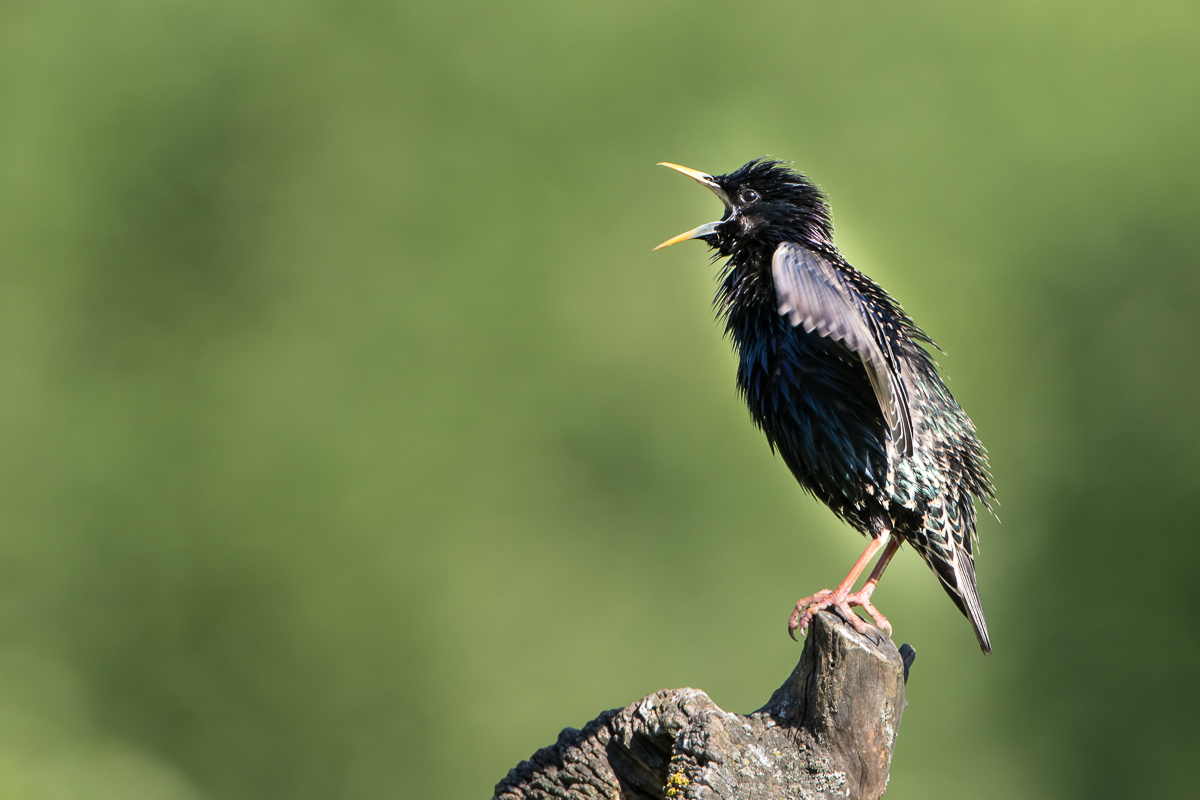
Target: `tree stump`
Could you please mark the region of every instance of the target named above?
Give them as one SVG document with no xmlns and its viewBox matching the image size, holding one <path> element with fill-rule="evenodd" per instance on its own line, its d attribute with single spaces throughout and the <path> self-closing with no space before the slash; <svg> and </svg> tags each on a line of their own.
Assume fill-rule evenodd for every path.
<svg viewBox="0 0 1200 800">
<path fill-rule="evenodd" d="M 495 788 L 494 800 L 609 800 L 730 800 L 846 798 L 878 799 L 886 787 L 892 753 L 904 705 L 904 686 L 915 652 L 906 644 L 899 651 L 884 635 L 862 636 L 837 615 L 822 611 L 813 621 L 797 667 L 764 707 L 748 715 L 731 714 L 717 707 L 704 692 L 690 688 L 658 691 L 625 708 L 606 711 L 582 729 L 563 729 L 554 745 L 542 749 L 510 771 Z"/>
</svg>

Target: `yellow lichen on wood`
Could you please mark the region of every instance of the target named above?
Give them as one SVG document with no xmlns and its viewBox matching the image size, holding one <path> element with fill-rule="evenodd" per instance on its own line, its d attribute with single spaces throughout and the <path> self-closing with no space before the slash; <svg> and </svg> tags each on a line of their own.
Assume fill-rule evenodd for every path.
<svg viewBox="0 0 1200 800">
<path fill-rule="evenodd" d="M 665 790 L 666 797 L 672 800 L 682 797 L 684 790 L 689 784 L 689 782 L 682 770 L 671 773 L 666 783 Z"/>
</svg>

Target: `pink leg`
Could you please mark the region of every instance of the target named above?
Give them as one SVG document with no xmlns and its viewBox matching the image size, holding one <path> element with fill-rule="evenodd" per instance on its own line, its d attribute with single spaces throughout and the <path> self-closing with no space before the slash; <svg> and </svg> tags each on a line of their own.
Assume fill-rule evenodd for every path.
<svg viewBox="0 0 1200 800">
<path fill-rule="evenodd" d="M 788 623 L 789 633 L 794 640 L 796 631 L 805 631 L 813 616 L 822 609 L 832 607 L 839 610 L 859 633 L 867 634 L 867 625 L 850 607 L 856 605 L 864 608 L 880 629 L 891 635 L 891 627 L 886 618 L 876 610 L 870 602 L 870 598 L 879 580 L 891 559 L 898 550 L 901 543 L 897 537 L 891 536 L 888 541 L 887 547 L 861 590 L 855 594 L 850 591 L 865 566 L 883 545 L 882 538 L 872 538 L 848 575 L 834 591 L 824 589 L 811 596 L 798 601 Z"/>
<path fill-rule="evenodd" d="M 882 574 L 901 545 L 901 540 L 894 536 L 890 538 L 887 546 L 862 588 L 859 592 L 848 595 L 846 599 L 849 605 L 860 605 L 872 618 L 879 629 L 884 631 L 891 638 L 892 628 L 886 617 L 877 611 L 870 601 L 872 595 Z"/>
</svg>

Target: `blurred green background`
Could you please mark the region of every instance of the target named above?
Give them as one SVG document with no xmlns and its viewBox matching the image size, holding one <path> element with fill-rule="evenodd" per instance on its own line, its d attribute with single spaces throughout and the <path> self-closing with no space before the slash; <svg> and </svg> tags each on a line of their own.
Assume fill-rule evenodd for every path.
<svg viewBox="0 0 1200 800">
<path fill-rule="evenodd" d="M 984 659 L 967 625 L 917 558 L 902 553 L 875 598 L 918 654 L 888 798 L 1102 798 L 1195 796 L 1200 633 L 1192 611 L 1200 472 L 1200 6 L 1193 2 L 742 2 L 269 2 L 117 0 L 105 4 L 43 0 L 0 4 L 0 798 L 485 798 L 507 770 L 569 726 L 664 687 L 700 686 L 729 711 L 762 705 L 799 657 L 783 626 L 796 598 L 839 580 L 863 543 L 800 490 L 751 425 L 733 390 L 733 357 L 711 316 L 714 269 L 697 242 L 650 254 L 652 245 L 717 213 L 713 197 L 655 161 L 725 172 L 764 152 L 792 160 L 831 194 L 842 250 L 893 293 L 946 350 L 942 363 L 991 452 L 1003 524 L 983 519 L 979 579 L 997 653 Z"/>
</svg>

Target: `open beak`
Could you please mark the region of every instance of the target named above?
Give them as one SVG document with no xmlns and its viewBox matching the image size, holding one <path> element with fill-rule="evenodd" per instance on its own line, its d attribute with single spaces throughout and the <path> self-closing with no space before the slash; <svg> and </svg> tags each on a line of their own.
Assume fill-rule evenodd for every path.
<svg viewBox="0 0 1200 800">
<path fill-rule="evenodd" d="M 669 162 L 661 162 L 657 165 L 669 167 L 689 177 L 713 191 L 722 201 L 727 208 L 733 207 L 728 196 L 711 175 L 689 168 Z M 654 251 L 686 240 L 701 238 L 714 234 L 723 220 L 718 220 L 703 225 L 678 235 L 658 245 Z"/>
</svg>

